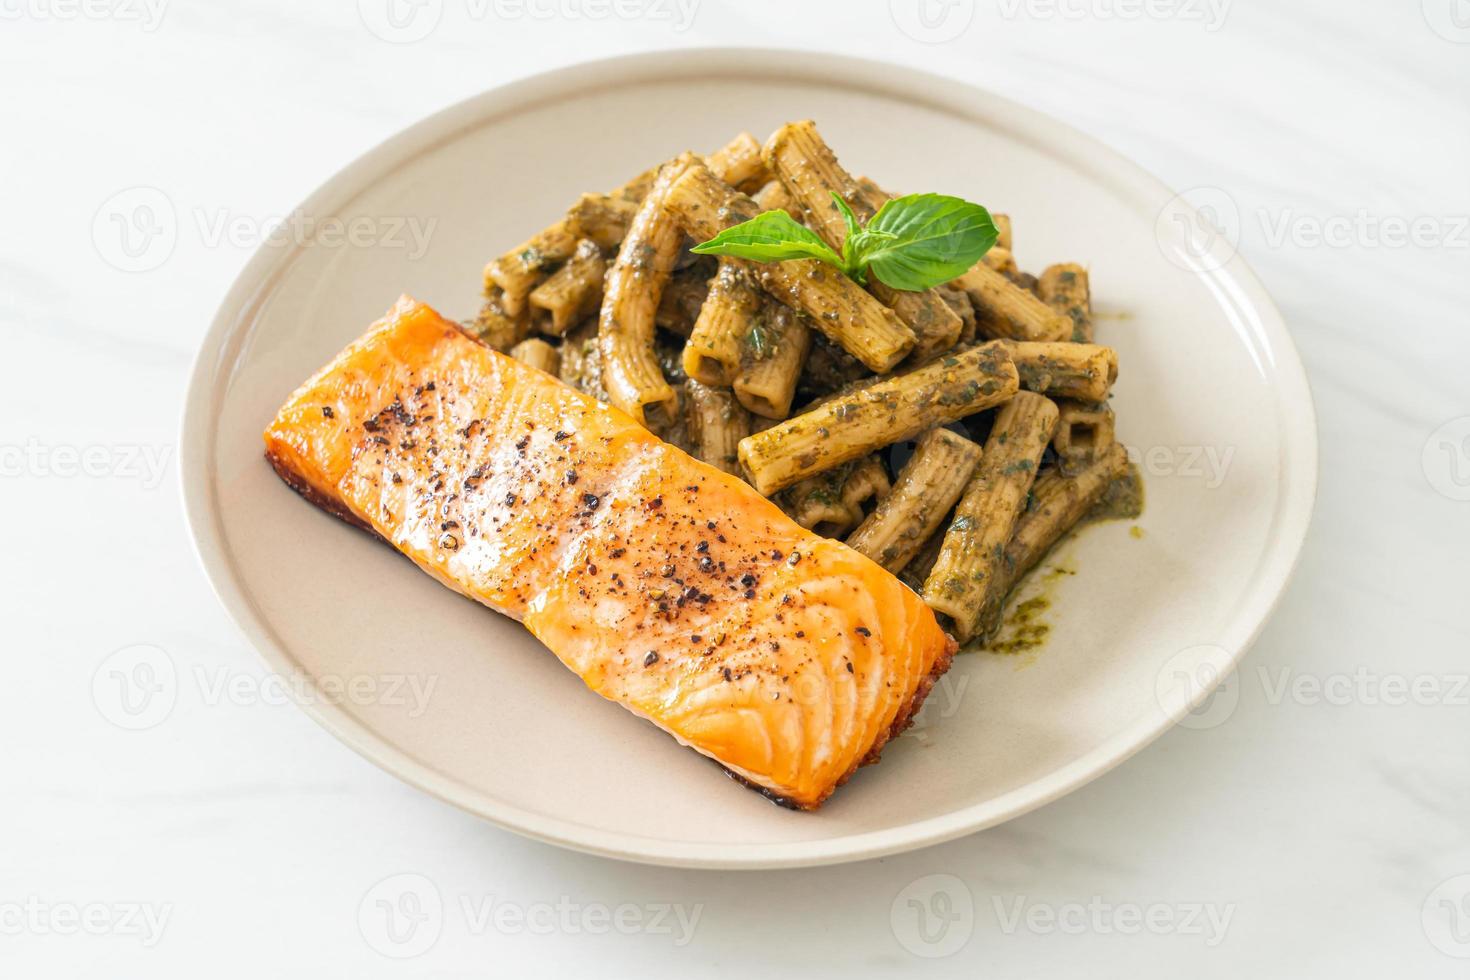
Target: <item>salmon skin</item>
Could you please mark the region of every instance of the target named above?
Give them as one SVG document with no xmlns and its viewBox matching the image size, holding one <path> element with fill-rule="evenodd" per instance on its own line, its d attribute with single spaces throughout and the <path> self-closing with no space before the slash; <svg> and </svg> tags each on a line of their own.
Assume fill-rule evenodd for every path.
<svg viewBox="0 0 1470 980">
<path fill-rule="evenodd" d="M 472 340 L 425 305 L 404 296 L 386 316 L 293 394 L 265 432 L 266 456 L 286 483 L 323 509 L 375 533 L 446 585 L 522 623 L 590 687 L 720 763 L 734 777 L 785 806 L 813 810 L 909 723 L 935 680 L 949 665 L 956 646 L 917 595 L 866 556 L 802 528 L 745 483 L 659 440 L 624 413 Z"/>
</svg>

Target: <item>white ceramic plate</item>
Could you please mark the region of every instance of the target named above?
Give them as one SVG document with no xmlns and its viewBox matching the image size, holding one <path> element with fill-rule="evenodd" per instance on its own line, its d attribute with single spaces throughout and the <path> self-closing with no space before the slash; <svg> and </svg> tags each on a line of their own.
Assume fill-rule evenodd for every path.
<svg viewBox="0 0 1470 980">
<path fill-rule="evenodd" d="M 700 50 L 618 59 L 562 70 L 488 92 L 418 123 L 336 175 L 299 209 L 308 217 L 355 219 L 367 238 L 269 245 L 252 260 L 224 302 L 196 361 L 184 424 L 184 493 L 200 556 L 223 602 L 274 669 L 315 683 L 366 678 L 356 695 L 312 697 L 306 708 L 328 729 L 375 763 L 435 795 L 517 832 L 598 854 L 674 865 L 747 868 L 810 865 L 878 856 L 949 839 L 1001 822 L 1065 794 L 1140 750 L 1209 694 L 1205 681 L 1225 675 L 1258 632 L 1289 577 L 1309 520 L 1317 474 L 1314 417 L 1306 380 L 1278 313 L 1250 271 L 1157 181 L 1102 146 L 1055 122 L 981 91 L 897 67 L 822 55 Z M 1067 259 L 1090 265 L 1102 341 L 1118 348 L 1122 368 L 1114 402 L 1123 439 L 1142 453 L 1149 496 L 1140 539 L 1126 522 L 1094 527 L 1063 549 L 1076 574 L 1053 585 L 1052 637 L 1032 656 L 962 656 L 932 697 L 920 724 L 814 814 L 784 811 L 726 778 L 711 763 L 615 705 L 597 698 L 519 626 L 449 592 L 384 546 L 304 503 L 277 479 L 261 456 L 260 432 L 286 395 L 407 291 L 454 318 L 474 314 L 483 262 L 548 223 L 582 190 L 606 188 L 684 148 L 714 149 L 742 128 L 763 135 L 787 119 L 814 117 L 847 165 L 892 187 L 959 194 L 1013 215 L 1017 256 L 1029 270 Z M 402 675 L 436 683 L 425 711 L 392 684 Z M 423 255 L 397 220 L 434 223 Z"/>
</svg>

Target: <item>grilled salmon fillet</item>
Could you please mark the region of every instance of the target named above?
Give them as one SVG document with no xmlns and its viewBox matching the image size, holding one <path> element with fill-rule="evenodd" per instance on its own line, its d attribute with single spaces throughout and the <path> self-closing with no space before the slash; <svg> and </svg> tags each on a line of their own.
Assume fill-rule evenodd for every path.
<svg viewBox="0 0 1470 980">
<path fill-rule="evenodd" d="M 953 656 L 955 646 L 917 595 L 859 552 L 804 530 L 748 485 L 654 437 L 629 416 L 470 339 L 428 307 L 408 297 L 292 395 L 265 433 L 266 455 L 281 477 L 308 500 L 378 535 L 449 587 L 521 622 L 594 691 L 649 720 L 780 804 L 812 810 L 907 724 Z"/>
</svg>

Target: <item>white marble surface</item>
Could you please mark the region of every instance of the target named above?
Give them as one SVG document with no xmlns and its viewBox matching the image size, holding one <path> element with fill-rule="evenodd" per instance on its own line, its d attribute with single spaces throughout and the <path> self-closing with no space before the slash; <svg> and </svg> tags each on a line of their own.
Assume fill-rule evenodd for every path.
<svg viewBox="0 0 1470 980">
<path fill-rule="evenodd" d="M 1470 631 L 1470 419 L 1470 5 L 1463 0 L 1055 0 L 931 0 L 927 22 L 898 3 L 624 2 L 600 19 L 575 2 L 423 0 L 394 36 L 439 23 L 420 41 L 389 44 L 384 0 L 312 4 L 138 0 L 0 0 L 0 332 L 0 476 L 6 514 L 0 574 L 6 680 L 0 691 L 5 798 L 0 808 L 0 973 L 8 977 L 517 977 L 638 974 L 863 976 L 922 969 L 948 977 L 1183 976 L 1464 977 L 1470 966 Z M 264 669 L 218 606 L 193 558 L 176 487 L 177 416 L 192 352 L 261 226 L 376 141 L 462 96 L 549 67 L 625 51 L 712 44 L 809 45 L 912 64 L 988 87 L 1094 133 L 1179 189 L 1196 188 L 1238 223 L 1240 247 L 1285 311 L 1318 397 L 1323 460 L 1318 512 L 1296 581 L 1234 681 L 1234 710 L 1199 718 L 1084 790 L 995 830 L 904 857 L 836 868 L 763 874 L 685 872 L 604 862 L 523 840 L 438 803 L 368 765 L 258 683 Z M 185 678 L 171 714 L 140 732 L 113 725 L 92 685 L 109 654 L 138 643 L 167 650 Z M 158 189 L 186 220 L 168 258 L 134 273 L 108 216 L 118 193 L 141 185 Z M 379 902 L 428 883 L 444 905 L 413 933 L 385 934 Z M 236 236 L 214 237 L 218 218 L 238 219 Z"/>
</svg>

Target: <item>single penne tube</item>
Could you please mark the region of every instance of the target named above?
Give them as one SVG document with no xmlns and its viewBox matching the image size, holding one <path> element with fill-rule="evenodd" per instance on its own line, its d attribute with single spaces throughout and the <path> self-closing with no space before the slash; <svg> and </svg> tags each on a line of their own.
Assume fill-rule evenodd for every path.
<svg viewBox="0 0 1470 980">
<path fill-rule="evenodd" d="M 967 291 L 975 309 L 978 333 L 988 338 L 1033 341 L 1056 341 L 1070 338 L 1072 330 L 1070 319 L 1046 304 L 1032 293 L 1012 282 L 1005 274 L 990 267 L 983 257 L 975 266 L 951 283 Z"/>
<path fill-rule="evenodd" d="M 1059 419 L 1052 443 L 1060 468 L 1064 474 L 1077 472 L 1111 450 L 1115 440 L 1115 421 L 1113 411 L 1107 403 L 1090 403 L 1067 399 L 1058 400 Z"/>
<path fill-rule="evenodd" d="M 827 537 L 840 537 L 863 519 L 863 507 L 868 501 L 884 496 L 890 489 L 886 470 L 876 453 L 797 483 L 782 494 L 788 512 L 799 524 Z"/>
<path fill-rule="evenodd" d="M 836 537 L 844 533 L 854 525 L 856 519 L 842 497 L 843 486 L 853 467 L 852 463 L 841 466 L 798 482 L 783 492 L 778 499 L 783 509 L 800 525 L 827 537 Z"/>
<path fill-rule="evenodd" d="M 530 313 L 524 309 L 514 315 L 504 310 L 502 292 L 498 288 L 491 290 L 475 320 L 467 325 L 468 332 L 489 347 L 505 353 L 529 335 L 532 329 Z"/>
<path fill-rule="evenodd" d="M 811 346 L 812 334 L 807 317 L 767 297 L 763 297 L 764 305 L 756 326 L 744 339 L 739 364 L 732 381 L 735 396 L 747 410 L 762 417 L 778 420 L 788 417 L 798 381 Z"/>
<path fill-rule="evenodd" d="M 1110 450 L 1079 471 L 1069 476 L 1052 469 L 1038 476 L 1031 489 L 1030 499 L 1005 550 L 998 585 L 1003 595 L 1009 595 L 1032 568 L 1039 564 L 1048 552 L 1098 504 L 1110 487 L 1128 472 L 1128 456 L 1123 444 L 1115 443 Z M 980 624 L 980 630 L 987 635 L 999 627 L 1001 608 L 991 609 L 987 619 Z"/>
<path fill-rule="evenodd" d="M 670 425 L 678 413 L 678 394 L 666 379 L 653 349 L 656 311 L 678 255 L 682 233 L 665 204 L 671 185 L 696 162 L 692 154 L 686 153 L 664 165 L 636 214 L 616 258 L 606 273 L 598 334 L 603 384 L 612 403 L 650 429 Z"/>
<path fill-rule="evenodd" d="M 965 489 L 981 457 L 981 446 L 946 428 L 934 428 L 920 437 L 912 455 L 900 471 L 890 491 L 847 539 L 847 544 L 896 574 L 903 570 L 938 529 Z"/>
<path fill-rule="evenodd" d="M 589 239 L 582 239 L 573 254 L 563 266 L 529 293 L 532 324 L 543 333 L 563 337 L 574 325 L 600 308 L 606 266 L 606 262 L 597 243 Z"/>
<path fill-rule="evenodd" d="M 853 354 L 871 370 L 882 373 L 892 368 L 913 348 L 915 336 L 899 317 L 840 271 L 814 258 L 770 263 L 732 260 L 744 266 L 753 280 L 778 300 L 809 315 L 817 329 Z M 699 241 L 711 239 L 722 230 L 755 217 L 761 211 L 754 201 L 722 182 L 706 167 L 695 165 L 677 179 L 669 194 L 668 203 L 688 232 Z"/>
<path fill-rule="evenodd" d="M 1005 248 L 998 245 L 989 250 L 983 258 L 984 263 L 990 268 L 1000 273 L 1013 281 L 1019 276 L 1020 270 L 1012 252 Z"/>
<path fill-rule="evenodd" d="M 770 181 L 771 176 L 762 157 L 760 142 L 749 132 L 742 132 L 726 145 L 707 157 L 707 166 L 726 183 L 735 188 L 745 191 L 755 191 Z"/>
<path fill-rule="evenodd" d="M 729 389 L 708 386 L 691 378 L 685 385 L 686 424 L 698 458 L 731 474 L 739 475 L 737 448 L 739 441 L 750 433 L 751 416 L 738 402 Z"/>
<path fill-rule="evenodd" d="M 833 193 L 845 200 L 861 223 L 867 223 L 890 197 L 870 183 L 865 185 L 843 168 L 811 120 L 785 124 L 769 137 L 762 151 L 768 167 L 780 179 L 805 212 L 807 224 L 839 254 L 848 233 L 845 218 L 832 199 Z M 870 276 L 869 290 L 885 305 L 893 309 L 918 338 L 911 354 L 917 363 L 954 346 L 962 331 L 962 322 L 934 290 L 902 291 L 890 287 Z"/>
<path fill-rule="evenodd" d="M 868 503 L 878 504 L 890 492 L 891 485 L 886 468 L 877 454 L 870 454 L 857 462 L 843 484 L 841 495 L 842 502 L 847 508 L 854 524 L 862 520 Z"/>
<path fill-rule="evenodd" d="M 757 329 L 764 312 L 766 296 L 750 281 L 744 265 L 736 260 L 721 258 L 717 275 L 710 282 L 707 295 L 683 351 L 682 359 L 685 374 L 708 385 L 729 386 L 739 370 L 742 350 L 750 334 Z"/>
<path fill-rule="evenodd" d="M 1033 342 L 1001 341 L 1015 363 L 1024 388 L 1056 398 L 1067 398 L 1096 403 L 1104 401 L 1117 377 L 1118 359 L 1115 350 L 1106 346 L 1069 342 Z"/>
<path fill-rule="evenodd" d="M 975 472 L 958 504 L 938 558 L 925 583 L 923 594 L 926 604 L 953 622 L 953 633 L 963 642 L 978 634 L 983 622 L 1005 597 L 1004 551 L 1021 515 L 1044 452 L 1054 431 L 1059 411 L 1046 397 L 1022 390 L 999 410 Z"/>
<path fill-rule="evenodd" d="M 616 248 L 621 242 L 640 202 L 615 195 L 585 193 L 567 210 L 565 228 L 577 238 L 593 240 L 602 249 L 610 250 Z"/>
<path fill-rule="evenodd" d="M 949 423 L 1009 400 L 1018 391 L 1018 373 L 999 344 L 987 344 L 942 357 L 923 367 L 866 384 L 858 390 L 835 397 L 772 428 L 742 440 L 739 451 L 742 465 L 759 491 L 767 496 L 807 477 L 836 467 L 887 445 L 914 437 L 922 431 Z"/>
<path fill-rule="evenodd" d="M 517 360 L 554 376 L 560 377 L 560 354 L 557 348 L 539 338 L 531 338 L 521 342 L 509 350 L 509 355 Z"/>
<path fill-rule="evenodd" d="M 1070 262 L 1049 266 L 1038 279 L 1037 292 L 1040 298 L 1050 306 L 1067 316 L 1072 324 L 1072 331 L 1069 339 L 1078 343 L 1091 343 L 1093 339 L 1093 326 L 1088 271 L 1081 266 Z"/>
</svg>

